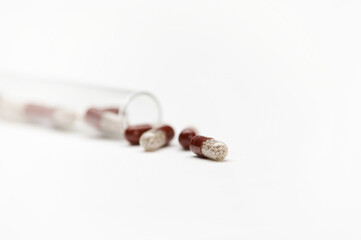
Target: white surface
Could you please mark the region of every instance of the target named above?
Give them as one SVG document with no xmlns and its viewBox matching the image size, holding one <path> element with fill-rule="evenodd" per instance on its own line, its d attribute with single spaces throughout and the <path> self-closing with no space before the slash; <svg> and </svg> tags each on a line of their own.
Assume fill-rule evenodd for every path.
<svg viewBox="0 0 361 240">
<path fill-rule="evenodd" d="M 177 127 L 178 133 L 184 126 L 195 125 L 205 134 L 226 142 L 230 151 L 228 160 L 220 163 L 198 159 L 188 152 L 181 151 L 175 141 L 171 147 L 152 153 L 145 153 L 138 147 L 130 147 L 124 142 L 88 138 L 77 133 L 64 133 L 36 127 L 0 122 L 1 157 L 0 162 L 0 239 L 158 239 L 361 239 L 360 151 L 361 137 L 360 88 L 361 38 L 359 27 L 361 20 L 359 1 L 204 1 L 197 0 L 173 1 L 69 1 L 4 1 L 0 3 L 0 72 L 28 76 L 75 80 L 122 87 L 141 88 L 154 92 L 163 103 L 166 121 Z"/>
</svg>

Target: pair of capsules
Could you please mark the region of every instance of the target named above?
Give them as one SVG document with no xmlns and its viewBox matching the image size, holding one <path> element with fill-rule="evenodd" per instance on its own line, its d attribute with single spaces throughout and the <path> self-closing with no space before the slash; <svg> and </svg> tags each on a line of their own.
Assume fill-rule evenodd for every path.
<svg viewBox="0 0 361 240">
<path fill-rule="evenodd" d="M 78 116 L 76 112 L 64 108 L 49 106 L 43 104 L 25 103 L 10 101 L 6 99 L 0 98 L 0 112 L 1 116 L 11 120 L 24 120 L 35 123 L 50 125 L 56 128 L 63 129 L 68 129 L 74 126 Z M 108 135 L 120 135 L 122 131 L 122 122 L 118 115 L 120 109 L 116 108 L 99 108 L 91 107 L 85 112 L 84 117 L 85 122 L 102 132 Z"/>
<path fill-rule="evenodd" d="M 228 153 L 228 148 L 226 144 L 220 141 L 208 137 L 202 136 L 197 134 L 197 131 L 193 128 L 185 128 L 180 134 L 178 139 L 180 143 L 185 150 L 190 150 L 197 155 L 203 157 L 217 161 L 221 161 L 225 159 Z"/>
<path fill-rule="evenodd" d="M 169 144 L 174 137 L 175 133 L 172 127 L 168 125 L 164 125 L 157 127 L 153 127 L 149 124 L 138 125 L 130 126 L 126 129 L 124 135 L 126 140 L 133 145 L 141 145 L 145 151 L 154 151 L 163 147 Z"/>
<path fill-rule="evenodd" d="M 174 138 L 174 132 L 173 128 L 168 125 L 164 125 L 153 129 L 151 125 L 145 124 L 141 125 L 132 126 L 128 127 L 125 132 L 125 137 L 131 144 L 136 145 L 140 144 L 144 149 L 146 151 L 153 151 L 165 146 Z M 185 128 L 180 134 L 178 139 L 183 148 L 187 150 L 190 150 L 199 156 L 213 160 L 220 161 L 224 160 L 228 153 L 228 148 L 224 143 L 211 138 L 198 135 L 196 130 L 192 128 Z"/>
</svg>

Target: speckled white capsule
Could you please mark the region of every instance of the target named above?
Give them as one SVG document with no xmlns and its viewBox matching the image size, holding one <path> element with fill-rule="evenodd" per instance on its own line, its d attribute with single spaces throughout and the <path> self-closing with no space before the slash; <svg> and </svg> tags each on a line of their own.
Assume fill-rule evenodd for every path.
<svg viewBox="0 0 361 240">
<path fill-rule="evenodd" d="M 190 146 L 190 150 L 196 154 L 202 157 L 204 157 L 212 160 L 221 161 L 225 159 L 228 153 L 228 148 L 226 144 L 222 142 L 215 140 L 215 139 L 202 136 L 194 136 L 191 140 Z"/>
<path fill-rule="evenodd" d="M 174 132 L 173 128 L 167 125 L 165 125 L 154 129 L 152 129 L 142 134 L 139 141 L 140 145 L 144 148 L 145 151 L 154 151 L 163 147 L 167 145 L 174 137 Z"/>
</svg>

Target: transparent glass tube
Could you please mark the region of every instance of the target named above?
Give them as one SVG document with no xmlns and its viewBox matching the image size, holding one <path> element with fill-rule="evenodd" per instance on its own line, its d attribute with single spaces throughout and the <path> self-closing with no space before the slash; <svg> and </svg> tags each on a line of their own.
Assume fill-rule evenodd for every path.
<svg viewBox="0 0 361 240">
<path fill-rule="evenodd" d="M 20 118 L 28 119 L 30 115 L 38 115 L 39 119 L 50 119 L 50 115 L 54 113 L 54 109 L 65 109 L 75 115 L 74 123 L 70 128 L 82 128 L 86 125 L 86 129 L 95 128 L 101 132 L 103 130 L 98 128 L 93 124 L 92 115 L 89 119 L 87 114 L 94 112 L 103 116 L 111 117 L 108 122 L 105 122 L 105 126 L 113 125 L 115 135 L 121 135 L 127 126 L 146 123 L 153 124 L 157 124 L 161 123 L 162 117 L 162 113 L 160 104 L 157 98 L 151 93 L 144 91 L 138 91 L 98 86 L 85 84 L 60 81 L 29 79 L 11 76 L 0 76 L 0 110 L 0 115 L 7 119 L 7 111 L 20 109 Z M 64 112 L 58 112 L 55 119 L 64 122 Z M 106 109 L 117 109 L 117 111 L 109 111 Z M 93 112 L 88 111 L 93 108 Z M 115 125 L 110 121 L 115 121 Z M 117 116 L 109 116 L 112 114 Z M 42 121 L 34 121 L 38 123 Z"/>
</svg>

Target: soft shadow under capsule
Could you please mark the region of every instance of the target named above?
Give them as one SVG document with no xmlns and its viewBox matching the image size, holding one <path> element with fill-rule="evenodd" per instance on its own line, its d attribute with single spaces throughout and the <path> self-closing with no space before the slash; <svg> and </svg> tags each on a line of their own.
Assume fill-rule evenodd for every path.
<svg viewBox="0 0 361 240">
<path fill-rule="evenodd" d="M 228 148 L 226 144 L 222 142 L 216 140 L 212 138 L 201 136 L 194 136 L 191 140 L 190 146 L 190 150 L 199 156 L 218 161 L 221 161 L 225 159 L 228 153 Z"/>
</svg>

